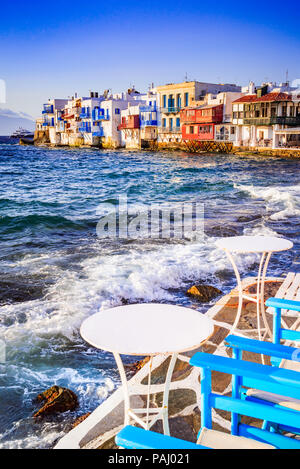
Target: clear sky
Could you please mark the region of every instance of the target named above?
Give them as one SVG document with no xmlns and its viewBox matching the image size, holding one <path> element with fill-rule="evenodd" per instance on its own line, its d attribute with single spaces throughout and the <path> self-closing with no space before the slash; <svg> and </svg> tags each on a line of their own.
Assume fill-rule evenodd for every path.
<svg viewBox="0 0 300 469">
<path fill-rule="evenodd" d="M 258 83 L 267 80 L 284 82 L 287 68 L 290 80 L 300 78 L 300 0 L 287 2 L 229 1 L 224 2 L 184 0 L 107 0 L 68 0 L 25 1 L 15 0 L 0 4 L 0 50 L 1 54 L 0 77 L 6 81 L 7 91 L 7 103 L 0 106 L 17 111 L 23 111 L 35 117 L 39 115 L 42 103 L 53 97 L 62 98 L 73 94 L 86 95 L 91 90 L 100 91 L 109 88 L 114 92 L 121 91 L 133 83 L 138 90 L 145 90 L 152 81 L 155 85 L 184 80 L 186 73 L 189 79 L 213 82 L 227 82 L 245 85 L 250 79 Z"/>
</svg>

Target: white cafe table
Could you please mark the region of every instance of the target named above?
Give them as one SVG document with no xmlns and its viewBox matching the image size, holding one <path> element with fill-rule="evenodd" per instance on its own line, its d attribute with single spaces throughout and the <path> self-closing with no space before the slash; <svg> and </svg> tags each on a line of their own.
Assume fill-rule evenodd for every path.
<svg viewBox="0 0 300 469">
<path fill-rule="evenodd" d="M 270 258 L 272 253 L 287 250 L 293 247 L 293 243 L 283 238 L 268 236 L 236 236 L 223 238 L 216 241 L 216 245 L 225 251 L 233 267 L 237 281 L 239 296 L 238 308 L 236 317 L 230 332 L 233 333 L 236 328 L 240 318 L 242 309 L 243 299 L 257 303 L 257 320 L 259 340 L 261 340 L 261 333 L 260 316 L 261 314 L 266 330 L 265 335 L 272 337 L 272 333 L 267 321 L 265 313 L 264 300 L 264 288 L 267 270 Z M 243 291 L 241 279 L 233 254 L 247 254 L 250 253 L 261 254 L 257 278 L 257 289 L 255 297 L 246 295 Z"/>
<path fill-rule="evenodd" d="M 160 418 L 163 422 L 164 433 L 169 435 L 168 412 L 168 397 L 171 380 L 178 353 L 193 350 L 210 337 L 214 331 L 213 321 L 209 318 L 195 310 L 174 305 L 149 303 L 150 304 L 137 304 L 115 307 L 93 315 L 88 318 L 82 323 L 80 331 L 82 338 L 96 348 L 113 353 L 120 373 L 124 396 L 125 425 L 129 425 L 131 417 L 142 426 L 148 430 Z M 129 388 L 123 364 L 120 355 L 150 356 L 147 391 L 147 407 L 140 409 L 130 409 L 130 394 L 134 395 L 134 389 Z M 150 408 L 151 369 L 153 356 L 162 354 L 171 357 L 164 385 L 162 408 Z M 145 423 L 137 414 L 147 414 Z M 149 413 L 156 414 L 149 420 Z"/>
</svg>

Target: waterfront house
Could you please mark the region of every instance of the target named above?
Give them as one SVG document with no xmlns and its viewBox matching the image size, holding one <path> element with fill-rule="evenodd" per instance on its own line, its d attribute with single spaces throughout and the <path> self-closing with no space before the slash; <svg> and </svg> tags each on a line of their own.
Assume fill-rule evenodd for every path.
<svg viewBox="0 0 300 469">
<path fill-rule="evenodd" d="M 44 131 L 48 133 L 50 142 L 51 144 L 56 145 L 60 143 L 60 136 L 56 133 L 57 121 L 57 117 L 61 112 L 64 108 L 67 102 L 67 99 L 49 99 L 47 103 L 43 105 L 42 116 L 43 121 L 42 126 Z M 36 130 L 40 130 L 38 128 L 38 121 L 36 124 Z"/>
<path fill-rule="evenodd" d="M 157 140 L 157 124 L 158 120 L 157 95 L 153 89 L 146 94 L 137 96 L 134 97 L 134 101 L 128 103 L 127 109 L 121 112 L 121 124 L 117 127 L 121 132 L 121 144 L 129 149 L 138 149 L 149 146 L 149 142 Z"/>
<path fill-rule="evenodd" d="M 78 146 L 84 143 L 83 137 L 80 131 L 81 120 L 80 116 L 81 110 L 81 98 L 78 98 L 75 94 L 75 96 L 68 100 L 62 112 L 61 117 L 64 122 L 62 128 L 64 129 L 60 132 L 60 144 L 74 146 Z"/>
<path fill-rule="evenodd" d="M 300 125 L 300 117 L 299 106 L 296 100 L 292 100 L 292 93 L 293 89 L 288 87 L 284 84 L 277 87 L 272 84 L 263 84 L 262 86 L 255 88 L 251 85 L 249 93 L 239 98 L 233 102 L 232 111 L 232 121 L 237 127 L 235 145 L 239 146 L 256 147 L 269 147 L 276 148 L 279 142 L 278 131 Z"/>
<path fill-rule="evenodd" d="M 127 110 L 129 104 L 134 102 L 133 96 L 127 92 L 128 93 L 123 93 L 111 95 L 107 99 L 102 102 L 101 106 L 103 110 L 104 114 L 104 118 L 102 120 L 103 135 L 102 142 L 102 147 L 113 148 L 118 148 L 122 146 L 122 140 L 121 131 L 119 127 L 121 123 L 121 112 Z"/>
<path fill-rule="evenodd" d="M 205 140 L 214 140 L 215 129 L 215 125 L 221 123 L 223 119 L 223 105 L 205 105 L 198 107 L 187 107 L 180 111 L 180 120 L 182 125 L 181 129 L 182 131 L 182 140 L 194 140 L 198 141 Z"/>
<path fill-rule="evenodd" d="M 241 96 L 241 92 L 221 92 L 217 94 L 208 93 L 200 102 L 200 105 L 182 109 L 180 113 L 180 117 L 182 128 L 182 141 L 189 140 L 201 141 L 206 140 L 228 141 L 229 142 L 234 140 L 235 136 L 235 126 L 232 125 L 231 120 L 231 113 L 232 101 Z"/>
<path fill-rule="evenodd" d="M 158 101 L 158 96 L 156 92 L 156 89 L 152 88 L 147 94 L 145 98 L 145 105 L 140 105 L 140 143 L 142 148 L 148 147 L 151 142 L 156 142 L 158 135 L 158 126 L 160 122 L 160 115 Z"/>
<path fill-rule="evenodd" d="M 201 103 L 205 105 L 205 96 L 209 93 L 218 94 L 216 93 L 227 91 L 240 91 L 240 87 L 233 84 L 220 84 L 206 83 L 195 81 L 184 81 L 186 82 L 174 84 L 174 83 L 156 87 L 159 98 L 159 102 L 161 117 L 161 124 L 158 128 L 158 141 L 163 143 L 176 142 L 181 142 L 182 140 L 181 124 L 180 119 L 180 112 L 182 108 L 199 106 Z"/>
<path fill-rule="evenodd" d="M 101 139 L 104 135 L 104 131 L 102 126 L 102 122 L 108 117 L 103 108 L 102 105 L 104 98 L 103 96 L 99 96 L 99 92 L 90 92 L 90 97 L 81 97 L 81 109 L 79 117 L 80 117 L 81 123 L 79 127 L 79 130 L 82 135 L 84 145 L 95 146 L 100 146 Z"/>
<path fill-rule="evenodd" d="M 288 126 L 280 125 L 274 126 L 273 144 L 273 148 L 287 148 L 291 149 L 295 148 L 300 149 L 300 88 L 291 92 L 291 101 L 287 104 L 289 104 L 287 111 L 289 119 Z"/>
</svg>

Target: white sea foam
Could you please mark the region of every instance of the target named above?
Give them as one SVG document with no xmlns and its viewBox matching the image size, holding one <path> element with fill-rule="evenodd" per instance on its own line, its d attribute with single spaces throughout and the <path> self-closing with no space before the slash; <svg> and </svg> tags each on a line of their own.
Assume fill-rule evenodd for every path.
<svg viewBox="0 0 300 469">
<path fill-rule="evenodd" d="M 51 269 L 57 268 L 55 275 L 57 279 L 56 283 L 50 288 L 46 298 L 0 307 L 0 317 L 18 318 L 21 314 L 27 319 L 20 322 L 16 321 L 9 327 L 2 328 L 2 333 L 6 342 L 24 347 L 27 343 L 31 347 L 43 337 L 52 337 L 58 334 L 73 339 L 78 330 L 83 319 L 93 313 L 122 303 L 123 298 L 131 302 L 140 301 L 173 301 L 173 296 L 169 289 L 181 287 L 183 282 L 204 279 L 211 276 L 218 270 L 222 270 L 230 266 L 223 252 L 217 249 L 214 244 L 215 238 L 207 238 L 201 243 L 194 243 L 166 245 L 160 248 L 147 246 L 143 249 L 136 249 L 111 255 L 101 255 L 101 247 L 99 255 L 83 260 L 80 264 L 80 269 L 64 271 L 52 264 Z M 48 268 L 44 258 L 40 258 L 40 266 L 34 257 L 32 263 L 33 272 L 41 268 Z M 254 260 L 250 255 L 249 263 L 244 259 L 240 267 L 244 271 Z"/>
<path fill-rule="evenodd" d="M 283 186 L 266 187 L 235 184 L 234 187 L 240 190 L 248 192 L 252 198 L 259 199 L 264 199 L 266 202 L 266 208 L 271 220 L 277 221 L 300 215 L 300 185 L 294 185 L 282 187 Z"/>
</svg>

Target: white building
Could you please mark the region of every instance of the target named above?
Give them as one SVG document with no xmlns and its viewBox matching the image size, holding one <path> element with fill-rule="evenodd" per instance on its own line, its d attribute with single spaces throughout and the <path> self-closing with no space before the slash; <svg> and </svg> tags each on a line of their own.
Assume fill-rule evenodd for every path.
<svg viewBox="0 0 300 469">
<path fill-rule="evenodd" d="M 254 83 L 250 82 L 250 86 L 243 90 L 245 94 L 232 103 L 232 123 L 237 126 L 236 137 L 234 144 L 238 146 L 255 147 L 268 147 L 277 148 L 279 144 L 281 131 L 300 124 L 300 111 L 298 106 L 291 96 L 296 90 L 287 83 L 283 83 L 279 85 L 272 83 L 265 83 L 255 89 Z"/>
<path fill-rule="evenodd" d="M 54 145 L 59 144 L 58 139 L 57 132 L 56 134 L 57 118 L 58 114 L 62 111 L 67 102 L 67 99 L 49 99 L 47 103 L 43 105 L 42 116 L 43 114 L 43 121 L 42 126 L 45 131 L 49 131 L 49 135 L 50 143 Z"/>
</svg>

